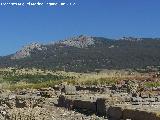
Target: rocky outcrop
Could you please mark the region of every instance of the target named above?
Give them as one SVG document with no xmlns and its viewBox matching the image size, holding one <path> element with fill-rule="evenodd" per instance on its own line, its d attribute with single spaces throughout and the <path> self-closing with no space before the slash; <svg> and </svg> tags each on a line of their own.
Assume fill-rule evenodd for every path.
<svg viewBox="0 0 160 120">
<path fill-rule="evenodd" d="M 94 42 L 94 41 L 93 37 L 91 37 L 80 35 L 81 36 L 70 38 L 72 39 L 68 39 L 63 41 L 58 42 L 61 44 L 65 44 L 63 45 L 69 46 L 81 48 L 89 47 L 88 46 L 96 44 Z"/>
<path fill-rule="evenodd" d="M 133 41 L 140 41 L 144 39 L 141 38 L 129 37 L 124 37 L 120 38 L 120 40 Z"/>
<path fill-rule="evenodd" d="M 41 50 L 39 51 L 47 49 L 40 44 L 36 43 L 32 43 L 32 44 L 25 46 L 19 51 L 18 51 L 10 57 L 12 58 L 10 59 L 19 59 L 24 58 L 30 56 L 32 51 L 35 50 Z"/>
</svg>

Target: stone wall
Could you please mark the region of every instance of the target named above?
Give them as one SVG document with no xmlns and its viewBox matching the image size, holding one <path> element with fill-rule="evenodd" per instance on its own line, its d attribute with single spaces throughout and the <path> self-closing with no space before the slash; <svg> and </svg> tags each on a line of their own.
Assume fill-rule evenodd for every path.
<svg viewBox="0 0 160 120">
<path fill-rule="evenodd" d="M 160 120 L 160 115 L 159 117 L 156 113 L 152 112 L 145 111 L 141 110 L 131 109 L 124 109 L 123 112 L 123 119 L 139 120 Z"/>
<path fill-rule="evenodd" d="M 102 88 L 95 86 L 76 86 L 76 90 L 79 91 L 83 90 L 83 91 L 87 90 L 91 92 L 98 92 L 102 91 Z"/>
<path fill-rule="evenodd" d="M 129 107 L 125 105 L 121 104 L 122 105 L 113 106 L 119 101 L 116 101 L 114 99 L 106 98 L 99 98 L 95 101 L 97 102 L 92 101 L 78 100 L 74 99 L 70 99 L 62 95 L 59 99 L 58 105 L 62 107 L 65 107 L 69 109 L 86 110 L 88 113 L 89 111 L 93 113 L 101 116 L 105 116 L 111 119 L 118 120 L 122 119 L 124 120 L 128 119 L 135 120 L 160 120 L 160 116 L 157 115 L 156 112 L 149 112 L 146 110 L 142 110 L 134 108 L 133 109 L 130 105 Z M 114 101 L 112 101 L 113 99 Z"/>
<path fill-rule="evenodd" d="M 92 102 L 88 100 L 89 101 L 77 100 L 73 100 L 66 97 L 62 95 L 59 97 L 58 104 L 58 106 L 63 107 L 70 109 L 76 109 L 81 111 L 85 110 L 94 112 L 95 114 L 96 110 L 96 103 L 94 102 Z"/>
</svg>

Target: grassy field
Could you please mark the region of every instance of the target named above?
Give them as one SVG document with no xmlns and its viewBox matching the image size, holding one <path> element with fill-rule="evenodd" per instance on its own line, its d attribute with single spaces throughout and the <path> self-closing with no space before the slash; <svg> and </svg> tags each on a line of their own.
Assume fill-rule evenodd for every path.
<svg viewBox="0 0 160 120">
<path fill-rule="evenodd" d="M 31 88 L 39 88 L 52 86 L 56 84 L 59 84 L 66 80 L 69 80 L 78 78 L 79 74 L 75 73 L 74 74 L 70 72 L 71 73 L 67 73 L 62 71 L 54 71 L 35 69 L 21 69 L 11 68 L 8 68 L 4 69 L 0 69 L 0 87 L 4 89 L 16 89 Z"/>
<path fill-rule="evenodd" d="M 21 69 L 11 68 L 7 68 L 5 69 L 0 69 L 0 87 L 4 89 L 16 89 L 33 88 L 51 87 L 55 85 L 60 84 L 64 82 L 67 82 L 68 84 L 77 85 L 110 85 L 115 84 L 123 80 L 144 80 L 149 78 L 150 77 L 149 74 L 140 73 L 136 72 L 132 72 L 129 70 L 104 70 L 97 73 L 77 73 L 73 72 L 55 71 L 48 70 L 34 69 L 36 68 L 30 69 Z M 155 82 L 151 83 L 146 83 L 145 85 L 149 87 L 158 86 L 160 86 L 160 83 L 156 83 Z"/>
</svg>

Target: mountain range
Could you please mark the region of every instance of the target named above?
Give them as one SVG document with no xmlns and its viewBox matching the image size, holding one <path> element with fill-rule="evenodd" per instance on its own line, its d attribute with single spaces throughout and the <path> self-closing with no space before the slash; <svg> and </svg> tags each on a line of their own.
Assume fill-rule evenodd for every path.
<svg viewBox="0 0 160 120">
<path fill-rule="evenodd" d="M 118 39 L 110 39 L 102 37 L 94 37 L 81 35 L 79 36 L 47 44 L 32 43 L 32 44 L 25 46 L 21 49 L 15 53 L 5 56 L 0 56 L 0 67 L 16 67 L 20 68 L 27 67 L 27 68 L 34 67 L 44 69 L 62 70 L 71 71 L 81 72 L 94 71 L 97 69 L 125 69 L 144 68 L 147 66 L 160 66 L 160 38 L 143 38 L 125 37 Z"/>
</svg>

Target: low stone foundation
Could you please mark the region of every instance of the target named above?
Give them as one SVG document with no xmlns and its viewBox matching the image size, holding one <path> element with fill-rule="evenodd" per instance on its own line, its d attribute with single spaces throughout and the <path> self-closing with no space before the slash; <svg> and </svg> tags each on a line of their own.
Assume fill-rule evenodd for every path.
<svg viewBox="0 0 160 120">
<path fill-rule="evenodd" d="M 139 120 L 160 120 L 160 116 L 158 116 L 156 112 L 143 111 L 143 110 L 130 109 L 126 108 L 128 109 L 124 109 L 123 112 L 123 119 Z"/>
<path fill-rule="evenodd" d="M 58 106 L 63 107 L 70 109 L 84 110 L 91 111 L 95 113 L 96 111 L 96 103 L 94 102 L 89 101 L 75 100 L 70 99 L 62 95 L 59 97 L 58 104 Z"/>
<path fill-rule="evenodd" d="M 160 116 L 158 116 L 156 111 L 154 112 L 149 112 L 148 110 L 144 110 L 133 108 L 129 105 L 123 105 L 123 104 L 115 106 L 111 103 L 117 101 L 108 101 L 111 99 L 102 98 L 98 98 L 96 101 L 96 102 L 90 100 L 86 101 L 87 100 L 82 100 L 70 99 L 62 95 L 63 96 L 60 96 L 58 104 L 59 106 L 64 107 L 69 109 L 84 110 L 89 111 L 100 116 L 104 116 L 114 120 L 120 120 L 120 119 L 124 120 L 128 119 L 135 120 L 160 120 Z"/>
</svg>

